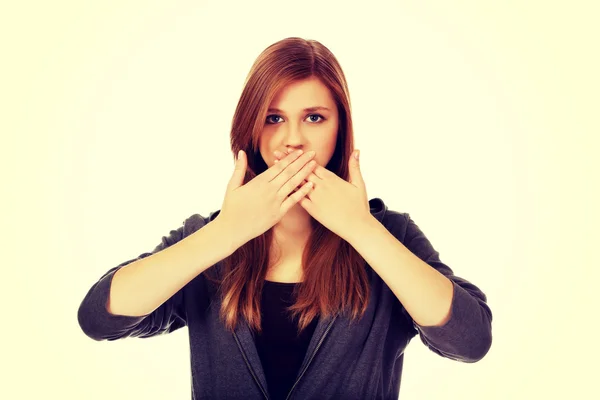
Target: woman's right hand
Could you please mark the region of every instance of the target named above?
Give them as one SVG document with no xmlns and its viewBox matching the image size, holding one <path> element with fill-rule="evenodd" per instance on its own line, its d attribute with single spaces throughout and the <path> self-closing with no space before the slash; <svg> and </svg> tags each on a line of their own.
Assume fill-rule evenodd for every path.
<svg viewBox="0 0 600 400">
<path fill-rule="evenodd" d="M 297 151 L 292 152 L 244 185 L 243 182 L 248 164 L 245 152 L 241 151 L 240 155 L 236 161 L 234 173 L 228 184 L 222 207 L 217 218 L 235 228 L 236 235 L 238 235 L 242 244 L 262 234 L 280 221 L 290 208 L 300 201 L 311 190 L 312 182 L 307 182 L 295 192 L 294 191 L 312 172 L 316 165 L 316 161 L 312 160 L 315 151 L 301 154 Z"/>
</svg>

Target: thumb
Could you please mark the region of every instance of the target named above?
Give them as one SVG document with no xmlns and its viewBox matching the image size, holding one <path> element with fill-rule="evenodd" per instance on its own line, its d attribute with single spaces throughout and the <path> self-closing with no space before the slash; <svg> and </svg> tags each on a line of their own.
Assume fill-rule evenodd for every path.
<svg viewBox="0 0 600 400">
<path fill-rule="evenodd" d="M 228 189 L 231 190 L 235 189 L 243 185 L 246 170 L 247 162 L 246 153 L 242 150 L 238 151 L 238 156 L 235 163 L 235 168 L 232 177 L 229 182 Z"/>
<path fill-rule="evenodd" d="M 349 162 L 349 168 L 350 182 L 356 185 L 360 185 L 364 184 L 361 172 L 358 158 L 360 150 L 356 150 L 351 156 Z"/>
</svg>

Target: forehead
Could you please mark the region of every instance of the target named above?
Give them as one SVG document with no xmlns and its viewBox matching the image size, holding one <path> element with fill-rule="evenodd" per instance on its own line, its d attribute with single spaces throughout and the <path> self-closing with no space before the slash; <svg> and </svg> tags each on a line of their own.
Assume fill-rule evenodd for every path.
<svg viewBox="0 0 600 400">
<path fill-rule="evenodd" d="M 334 101 L 328 88 L 319 80 L 315 78 L 310 78 L 304 80 L 291 83 L 286 86 L 278 92 L 269 106 L 270 107 L 291 111 L 300 110 L 306 107 L 323 106 L 334 109 Z"/>
</svg>

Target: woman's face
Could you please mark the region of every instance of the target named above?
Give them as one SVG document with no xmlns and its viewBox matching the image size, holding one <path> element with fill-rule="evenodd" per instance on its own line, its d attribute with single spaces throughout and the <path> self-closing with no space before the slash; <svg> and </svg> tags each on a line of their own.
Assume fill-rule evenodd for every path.
<svg viewBox="0 0 600 400">
<path fill-rule="evenodd" d="M 334 153 L 337 138 L 338 124 L 338 110 L 328 88 L 315 77 L 292 83 L 282 89 L 275 97 L 269 107 L 262 132 L 259 138 L 259 150 L 265 162 L 269 168 L 274 165 L 275 158 L 274 151 L 279 150 L 282 154 L 287 154 L 287 148 L 300 149 L 304 152 L 314 150 L 316 153 L 313 159 L 321 166 L 325 167 Z M 320 108 L 309 110 L 304 110 L 312 107 Z"/>
</svg>

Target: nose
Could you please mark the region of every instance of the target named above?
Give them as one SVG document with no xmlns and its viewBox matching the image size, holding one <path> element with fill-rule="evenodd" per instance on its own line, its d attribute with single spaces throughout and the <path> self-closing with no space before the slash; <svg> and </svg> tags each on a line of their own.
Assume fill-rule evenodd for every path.
<svg viewBox="0 0 600 400">
<path fill-rule="evenodd" d="M 294 126 L 294 124 L 287 124 L 287 129 L 284 128 L 285 140 L 288 153 L 298 149 L 302 149 L 302 144 L 304 140 L 300 126 Z"/>
</svg>

